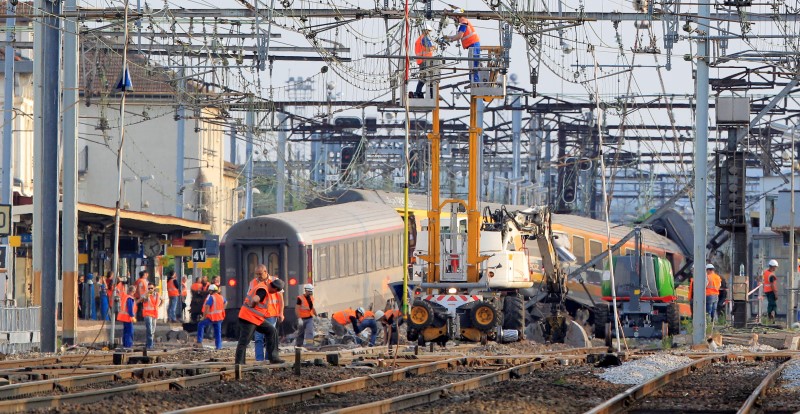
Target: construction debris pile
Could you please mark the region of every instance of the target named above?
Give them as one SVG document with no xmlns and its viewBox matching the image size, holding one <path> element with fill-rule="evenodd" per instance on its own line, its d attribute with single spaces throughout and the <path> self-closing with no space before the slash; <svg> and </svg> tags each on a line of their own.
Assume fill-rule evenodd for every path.
<svg viewBox="0 0 800 414">
<path fill-rule="evenodd" d="M 795 359 L 787 364 L 781 375 L 781 380 L 784 381 L 783 388 L 800 388 L 800 360 Z"/>
<path fill-rule="evenodd" d="M 658 354 L 626 362 L 619 366 L 607 369 L 598 376 L 609 382 L 616 384 L 621 384 L 638 385 L 665 372 L 684 366 L 692 361 L 690 358 L 681 356 L 665 354 Z"/>
</svg>

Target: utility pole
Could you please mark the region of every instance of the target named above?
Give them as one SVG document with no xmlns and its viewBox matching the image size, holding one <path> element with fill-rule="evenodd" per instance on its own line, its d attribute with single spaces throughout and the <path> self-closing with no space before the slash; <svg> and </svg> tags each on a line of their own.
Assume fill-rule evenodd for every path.
<svg viewBox="0 0 800 414">
<path fill-rule="evenodd" d="M 183 202 L 184 198 L 183 195 L 185 188 L 185 179 L 184 175 L 185 171 L 184 163 L 185 159 L 185 107 L 183 103 L 186 81 L 183 66 L 178 71 L 179 80 L 178 78 L 177 89 L 178 105 L 176 111 L 177 131 L 176 180 L 177 194 L 176 209 L 175 214 L 177 218 L 183 218 Z"/>
<path fill-rule="evenodd" d="M 521 128 L 522 118 L 520 98 L 520 95 L 515 95 L 512 105 L 512 142 L 513 159 L 512 170 L 513 170 L 511 179 L 521 179 Z M 515 205 L 519 205 L 519 182 L 515 180 L 512 188 L 511 203 Z M 514 79 L 516 75 L 512 75 L 512 79 Z"/>
<path fill-rule="evenodd" d="M 276 187 L 276 213 L 284 212 L 286 184 L 286 176 L 284 172 L 286 169 L 287 139 L 287 135 L 285 130 L 286 126 L 287 115 L 283 112 L 278 113 L 278 141 L 276 167 L 276 174 L 277 178 Z"/>
<path fill-rule="evenodd" d="M 694 302 L 692 312 L 693 344 L 701 344 L 705 342 L 706 323 L 705 314 L 705 293 L 706 279 L 705 270 L 707 219 L 707 176 L 708 148 L 709 70 L 708 66 L 709 50 L 708 32 L 709 27 L 710 3 L 701 3 L 698 8 L 697 32 L 698 36 L 696 70 L 696 95 L 697 99 L 696 116 L 694 170 L 694 186 L 693 190 L 694 204 L 694 255 L 693 271 L 694 279 L 693 292 Z"/>
<path fill-rule="evenodd" d="M 65 18 L 64 44 L 63 99 L 63 197 L 61 258 L 62 262 L 63 302 L 63 343 L 74 345 L 77 341 L 77 299 L 80 293 L 78 292 L 77 233 L 78 216 L 77 207 L 78 163 L 77 152 L 77 128 L 79 101 L 78 90 L 78 26 L 76 17 Z M 77 12 L 77 0 L 65 0 L 65 12 Z"/>
<path fill-rule="evenodd" d="M 34 72 L 39 72 L 34 89 L 40 89 L 41 106 L 34 107 L 39 111 L 34 116 L 34 130 L 40 130 L 38 149 L 34 171 L 34 181 L 40 185 L 36 192 L 33 223 L 34 231 L 34 258 L 38 255 L 39 261 L 34 264 L 34 280 L 41 278 L 41 351 L 51 353 L 56 351 L 57 320 L 57 283 L 59 235 L 59 166 L 60 84 L 59 80 L 61 48 L 60 35 L 61 2 L 35 0 L 34 9 L 43 11 L 41 16 L 36 23 L 42 36 L 34 36 L 35 50 Z M 41 266 L 38 270 L 35 265 Z"/>
<path fill-rule="evenodd" d="M 252 184 L 253 156 L 254 122 L 253 96 L 249 98 L 250 107 L 249 105 L 246 115 L 246 121 L 247 129 L 246 133 L 245 166 L 245 187 L 246 191 L 245 198 L 245 219 L 252 218 Z"/>
<path fill-rule="evenodd" d="M 0 184 L 2 188 L 2 204 L 13 205 L 13 185 L 12 162 L 14 145 L 13 138 L 14 76 L 14 59 L 15 53 L 13 43 L 15 35 L 15 18 L 16 8 L 11 1 L 7 1 L 6 17 L 6 39 L 4 69 L 4 114 L 2 168 L 2 176 Z M 9 280 L 8 274 L 12 276 L 10 285 L 5 284 L 12 292 L 15 284 L 14 260 L 10 256 L 7 260 L 7 267 L 6 280 Z M 13 297 L 5 290 L 3 300 Z M 7 244 L 8 239 L 4 237 L 3 244 Z"/>
</svg>

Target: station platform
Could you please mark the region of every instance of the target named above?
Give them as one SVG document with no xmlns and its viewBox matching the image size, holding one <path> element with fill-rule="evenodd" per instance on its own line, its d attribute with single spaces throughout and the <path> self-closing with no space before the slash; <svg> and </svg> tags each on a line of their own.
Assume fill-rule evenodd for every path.
<svg viewBox="0 0 800 414">
<path fill-rule="evenodd" d="M 77 330 L 77 345 L 89 345 L 93 343 L 97 346 L 107 345 L 109 342 L 111 321 L 106 321 L 88 320 L 79 320 Z M 191 334 L 185 332 L 181 323 L 171 323 L 158 321 L 156 325 L 156 330 L 155 337 L 157 342 L 173 339 L 186 340 Z M 142 321 L 137 321 L 134 325 L 134 341 L 136 344 L 145 342 L 145 327 Z M 117 322 L 115 332 L 115 342 L 119 342 L 122 336 L 122 323 Z M 57 321 L 58 336 L 62 337 L 63 333 L 62 320 Z"/>
</svg>

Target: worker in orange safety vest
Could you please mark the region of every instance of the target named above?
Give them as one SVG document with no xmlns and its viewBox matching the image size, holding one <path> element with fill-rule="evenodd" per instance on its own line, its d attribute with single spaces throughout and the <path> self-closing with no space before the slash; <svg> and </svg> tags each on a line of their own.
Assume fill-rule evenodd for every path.
<svg viewBox="0 0 800 414">
<path fill-rule="evenodd" d="M 473 71 L 472 82 L 480 82 L 478 71 L 480 54 L 481 50 L 481 46 L 479 37 L 471 22 L 465 17 L 463 9 L 456 9 L 452 11 L 452 16 L 457 26 L 457 30 L 455 34 L 450 36 L 444 36 L 449 41 L 460 41 L 463 49 L 471 50 L 471 53 L 474 59 L 473 64 Z"/>
<path fill-rule="evenodd" d="M 202 308 L 204 319 L 198 324 L 197 333 L 197 343 L 202 347 L 203 333 L 209 324 L 213 326 L 215 338 L 215 348 L 218 350 L 222 349 L 222 323 L 225 318 L 225 308 L 227 301 L 220 293 L 219 288 L 214 284 L 209 285 L 209 295 Z"/>
<path fill-rule="evenodd" d="M 712 323 L 715 321 L 721 283 L 721 278 L 715 271 L 714 265 L 710 263 L 706 265 L 706 285 L 705 289 L 706 303 L 706 312 L 711 319 Z"/>
<path fill-rule="evenodd" d="M 356 317 L 356 311 L 351 308 L 347 308 L 347 309 L 333 313 L 331 316 L 331 327 L 335 336 L 341 337 L 347 334 L 347 327 L 350 323 L 351 317 L 354 318 Z"/>
<path fill-rule="evenodd" d="M 304 346 L 304 340 L 307 339 L 313 340 L 314 336 L 314 316 L 316 316 L 316 311 L 314 308 L 314 302 L 313 295 L 314 287 L 311 283 L 304 285 L 304 294 L 298 296 L 295 309 L 296 315 L 299 320 L 299 325 L 295 344 L 298 348 Z"/>
<path fill-rule="evenodd" d="M 146 349 L 154 349 L 154 337 L 158 315 L 158 309 L 162 303 L 160 296 L 155 290 L 155 286 L 151 282 L 148 286 L 148 292 L 141 298 L 142 308 L 142 314 L 146 329 Z"/>
<path fill-rule="evenodd" d="M 275 363 L 285 362 L 278 355 L 278 337 L 276 328 L 266 321 L 269 310 L 268 296 L 282 291 L 284 287 L 283 281 L 279 279 L 267 283 L 268 275 L 266 271 L 256 273 L 260 281 L 249 291 L 239 313 L 239 330 L 240 334 L 235 355 L 235 364 L 245 364 L 246 349 L 255 331 L 260 331 L 264 335 L 270 362 Z"/>
<path fill-rule="evenodd" d="M 777 276 L 774 274 L 778 267 L 778 262 L 774 258 L 768 262 L 768 267 L 763 274 L 763 289 L 768 301 L 767 313 L 769 318 L 773 323 L 775 319 L 777 311 L 777 303 L 776 299 L 777 291 Z"/>
<path fill-rule="evenodd" d="M 123 348 L 133 348 L 133 325 L 136 321 L 136 317 L 137 307 L 136 302 L 133 296 L 136 290 L 135 286 L 127 286 L 127 291 L 120 295 L 120 311 L 117 315 L 117 321 L 122 322 L 123 326 L 123 334 L 122 338 Z"/>
<path fill-rule="evenodd" d="M 414 47 L 414 55 L 420 57 L 432 57 L 436 47 L 430 39 L 430 35 L 432 31 L 431 25 L 426 23 L 422 29 L 421 35 L 416 39 Z M 423 87 L 424 89 L 425 81 L 423 74 L 433 63 L 432 60 L 417 58 L 416 62 L 420 70 L 420 76 L 413 98 L 424 98 Z"/>
</svg>

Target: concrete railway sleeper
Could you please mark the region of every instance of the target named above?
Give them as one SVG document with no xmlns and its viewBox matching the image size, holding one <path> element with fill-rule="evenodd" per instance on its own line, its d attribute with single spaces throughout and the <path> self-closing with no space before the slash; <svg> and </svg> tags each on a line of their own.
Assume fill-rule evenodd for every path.
<svg viewBox="0 0 800 414">
<path fill-rule="evenodd" d="M 691 412 L 729 412 L 750 413 L 756 408 L 759 401 L 779 375 L 789 358 L 785 355 L 729 355 L 706 356 L 628 389 L 590 410 L 586 414 L 626 413 Z M 756 388 L 753 384 L 759 384 Z"/>
</svg>

